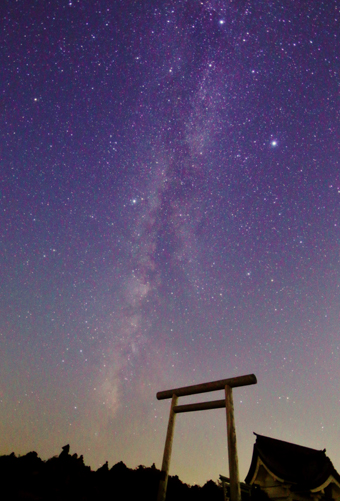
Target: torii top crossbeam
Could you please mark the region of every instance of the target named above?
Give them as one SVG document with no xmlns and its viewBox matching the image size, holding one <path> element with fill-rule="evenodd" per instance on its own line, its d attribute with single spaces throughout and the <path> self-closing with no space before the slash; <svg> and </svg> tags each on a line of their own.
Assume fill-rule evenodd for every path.
<svg viewBox="0 0 340 501">
<path fill-rule="evenodd" d="M 188 386 L 184 387 L 161 391 L 156 394 L 157 399 L 160 400 L 172 398 L 175 393 L 178 397 L 220 390 L 224 390 L 227 384 L 231 388 L 256 384 L 257 382 L 256 376 L 252 374 L 247 375 L 231 378 L 219 380 L 211 382 Z"/>
</svg>

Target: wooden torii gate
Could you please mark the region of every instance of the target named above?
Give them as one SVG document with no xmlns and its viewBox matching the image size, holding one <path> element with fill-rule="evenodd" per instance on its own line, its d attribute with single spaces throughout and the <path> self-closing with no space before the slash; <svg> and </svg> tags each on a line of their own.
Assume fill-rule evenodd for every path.
<svg viewBox="0 0 340 501">
<path fill-rule="evenodd" d="M 226 408 L 227 424 L 227 434 L 230 482 L 230 497 L 231 501 L 241 501 L 241 495 L 238 468 L 238 462 L 236 442 L 236 433 L 232 392 L 232 388 L 255 384 L 257 381 L 255 374 L 252 374 L 226 379 L 184 387 L 158 392 L 156 396 L 158 400 L 167 399 L 172 398 L 171 406 L 162 464 L 161 476 L 159 486 L 157 501 L 165 501 L 167 486 L 174 430 L 175 416 L 178 413 L 221 408 Z M 184 405 L 177 405 L 178 397 L 220 390 L 225 389 L 225 399 Z"/>
</svg>

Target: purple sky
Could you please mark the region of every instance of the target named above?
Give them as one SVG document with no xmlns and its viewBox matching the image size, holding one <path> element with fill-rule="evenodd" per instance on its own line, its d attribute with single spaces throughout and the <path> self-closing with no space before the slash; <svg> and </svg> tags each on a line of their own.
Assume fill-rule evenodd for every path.
<svg viewBox="0 0 340 501">
<path fill-rule="evenodd" d="M 336 469 L 340 471 L 339 379 L 340 237 L 339 102 L 340 77 L 339 2 L 333 1 L 158 1 L 21 1 L 2 3 L 0 154 L 1 163 L 0 392 L 0 454 L 36 452 L 44 459 L 59 453 L 67 442 L 94 469 L 108 460 L 110 466 L 121 460 L 129 466 L 161 464 L 170 401 L 157 402 L 156 391 L 255 372 L 259 385 L 234 390 L 241 479 L 249 469 L 255 432 L 327 451 Z M 171 472 L 190 484 L 228 474 L 225 412 L 215 410 L 177 417 Z M 203 396 L 208 400 L 224 397 L 218 393 Z M 180 403 L 200 400 L 196 397 L 180 399 Z"/>
</svg>

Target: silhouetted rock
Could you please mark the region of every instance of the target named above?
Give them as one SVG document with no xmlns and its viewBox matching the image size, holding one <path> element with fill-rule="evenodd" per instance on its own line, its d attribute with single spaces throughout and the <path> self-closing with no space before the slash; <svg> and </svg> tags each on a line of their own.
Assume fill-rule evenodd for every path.
<svg viewBox="0 0 340 501">
<path fill-rule="evenodd" d="M 62 458 L 69 455 L 70 445 L 68 444 L 62 447 L 62 451 L 59 456 L 61 458 Z"/>
</svg>

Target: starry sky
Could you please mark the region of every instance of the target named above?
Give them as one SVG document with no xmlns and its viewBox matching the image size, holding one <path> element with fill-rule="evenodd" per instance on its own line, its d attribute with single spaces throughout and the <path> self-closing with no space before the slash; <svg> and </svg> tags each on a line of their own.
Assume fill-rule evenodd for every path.
<svg viewBox="0 0 340 501">
<path fill-rule="evenodd" d="M 259 384 L 233 390 L 241 480 L 250 466 L 255 432 L 318 449 L 324 449 L 340 472 L 339 429 L 340 196 L 339 115 L 340 63 L 339 1 L 157 0 L 31 0 L 1 2 L 0 225 L 0 454 L 36 452 L 45 459 L 59 453 L 67 442 L 94 470 L 107 460 L 110 467 L 122 459 L 130 468 L 140 464 L 161 466 L 170 401 L 156 401 L 156 391 L 255 372 Z M 228 472 L 225 412 L 221 409 L 178 415 L 170 473 L 189 483 L 203 483 Z M 179 403 L 223 398 L 223 392 L 181 398 Z"/>
</svg>

